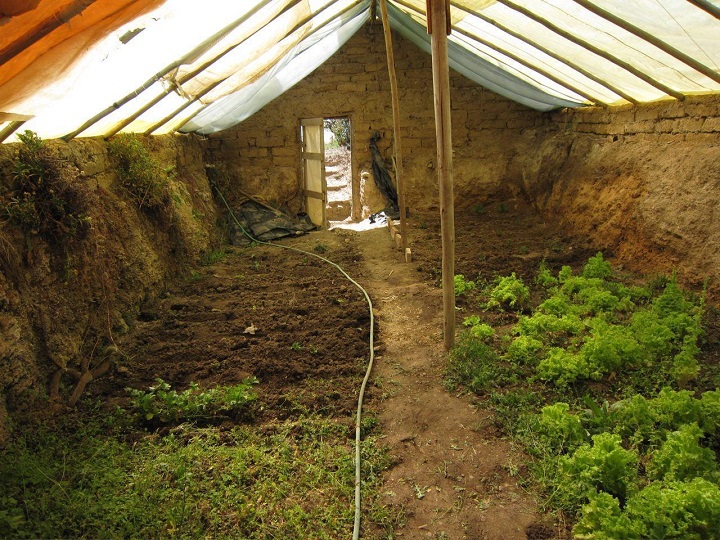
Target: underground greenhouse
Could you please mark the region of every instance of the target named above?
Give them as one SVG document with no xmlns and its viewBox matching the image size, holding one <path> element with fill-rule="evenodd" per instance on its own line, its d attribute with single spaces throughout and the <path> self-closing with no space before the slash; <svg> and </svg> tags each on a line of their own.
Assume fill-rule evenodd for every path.
<svg viewBox="0 0 720 540">
<path fill-rule="evenodd" d="M 0 0 L 0 538 L 125 538 L 589 540 L 720 538 L 720 2 L 716 0 L 246 0 Z"/>
</svg>

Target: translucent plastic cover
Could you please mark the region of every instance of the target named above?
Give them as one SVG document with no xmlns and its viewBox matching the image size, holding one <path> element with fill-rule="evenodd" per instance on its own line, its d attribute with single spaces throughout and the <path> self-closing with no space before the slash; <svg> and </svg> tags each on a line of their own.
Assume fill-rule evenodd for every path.
<svg viewBox="0 0 720 540">
<path fill-rule="evenodd" d="M 210 133 L 226 129 L 250 116 L 313 71 L 368 21 L 374 4 L 373 0 L 212 0 L 202 3 L 189 0 L 97 0 L 88 3 L 69 0 L 15 0 L 0 4 L 0 140 L 13 141 L 12 131 L 31 129 L 44 138 L 107 135 L 123 131 L 162 133 L 178 130 Z M 720 0 L 451 0 L 450 67 L 489 89 L 538 110 L 598 104 L 638 103 L 720 91 Z M 387 0 L 392 27 L 428 52 L 426 0 Z"/>
</svg>

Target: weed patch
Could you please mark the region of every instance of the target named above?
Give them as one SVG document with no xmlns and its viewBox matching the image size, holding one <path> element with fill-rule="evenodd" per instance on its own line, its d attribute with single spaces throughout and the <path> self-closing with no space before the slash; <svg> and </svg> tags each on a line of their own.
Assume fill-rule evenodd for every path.
<svg viewBox="0 0 720 540">
<path fill-rule="evenodd" d="M 88 537 L 127 538 L 196 537 L 271 538 L 331 538 L 350 537 L 353 525 L 354 453 L 348 426 L 329 419 L 310 416 L 258 426 L 246 425 L 229 428 L 199 427 L 186 423 L 177 425 L 167 436 L 135 430 L 129 422 L 131 417 L 120 411 L 112 418 L 104 416 L 70 422 L 56 430 L 36 426 L 24 430 L 5 448 L 0 460 L 0 475 L 3 479 L 3 493 L 0 497 L 0 536 L 16 538 L 79 538 Z M 380 473 L 390 465 L 388 453 L 372 433 L 362 443 L 364 501 L 369 518 L 366 526 L 390 524 L 398 519 L 376 502 Z"/>
<path fill-rule="evenodd" d="M 79 179 L 79 171 L 73 164 L 57 155 L 34 133 L 28 130 L 18 136 L 22 143 L 13 164 L 13 180 L 12 191 L 4 196 L 0 204 L 0 210 L 7 220 L 21 228 L 24 232 L 37 234 L 49 242 L 60 242 L 67 239 L 83 237 L 91 227 L 91 219 L 89 213 L 91 194 L 89 187 Z"/>
<path fill-rule="evenodd" d="M 168 201 L 168 173 L 162 167 L 150 154 L 138 136 L 134 134 L 121 134 L 109 140 L 108 147 L 110 154 L 116 161 L 118 176 L 123 187 L 139 208 L 157 209 L 166 205 Z"/>
</svg>

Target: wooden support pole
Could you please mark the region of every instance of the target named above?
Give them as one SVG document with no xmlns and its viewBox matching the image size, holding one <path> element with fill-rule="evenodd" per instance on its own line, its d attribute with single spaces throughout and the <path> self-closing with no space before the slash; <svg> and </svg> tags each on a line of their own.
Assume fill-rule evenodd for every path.
<svg viewBox="0 0 720 540">
<path fill-rule="evenodd" d="M 381 0 L 380 2 L 387 60 L 391 91 L 393 118 L 393 129 L 394 135 L 393 139 L 395 155 L 395 164 L 396 180 L 398 196 L 398 204 L 400 212 L 400 235 L 402 239 L 402 243 L 401 247 L 404 253 L 407 243 L 405 205 L 405 194 L 403 172 L 403 166 L 401 146 L 400 119 L 400 111 L 397 80 L 394 61 L 391 30 L 389 22 L 386 0 Z"/>
<path fill-rule="evenodd" d="M 0 132 L 0 143 L 9 137 L 21 127 L 27 120 L 19 120 L 17 121 L 12 121 L 4 128 Z"/>
<path fill-rule="evenodd" d="M 442 268 L 444 323 L 444 345 L 446 350 L 453 349 L 455 340 L 454 254 L 455 233 L 454 228 L 454 196 L 452 166 L 451 112 L 450 103 L 448 49 L 447 35 L 450 24 L 448 0 L 428 0 L 428 21 L 431 34 L 431 44 L 437 152 L 442 245 Z"/>
</svg>

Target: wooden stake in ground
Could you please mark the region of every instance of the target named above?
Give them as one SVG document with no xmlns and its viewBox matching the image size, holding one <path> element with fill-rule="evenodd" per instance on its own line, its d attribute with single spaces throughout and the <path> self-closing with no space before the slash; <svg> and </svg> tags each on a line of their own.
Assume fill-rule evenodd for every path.
<svg viewBox="0 0 720 540">
<path fill-rule="evenodd" d="M 402 240 L 401 248 L 404 254 L 407 245 L 406 223 L 405 206 L 405 195 L 401 146 L 400 123 L 400 113 L 397 83 L 394 60 L 391 31 L 389 23 L 386 0 L 380 0 L 381 10 L 390 83 L 392 102 L 395 158 L 396 178 L 398 197 L 398 204 L 400 212 L 400 233 Z"/>
<path fill-rule="evenodd" d="M 431 43 L 437 152 L 442 244 L 442 273 L 444 316 L 444 344 L 446 351 L 454 347 L 455 337 L 454 256 L 455 233 L 454 228 L 454 197 L 452 167 L 452 150 L 449 81 L 448 51 L 447 36 L 450 30 L 449 0 L 427 0 L 428 30 L 431 35 Z"/>
</svg>

